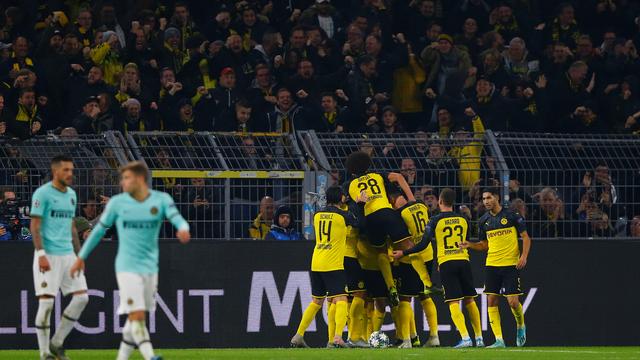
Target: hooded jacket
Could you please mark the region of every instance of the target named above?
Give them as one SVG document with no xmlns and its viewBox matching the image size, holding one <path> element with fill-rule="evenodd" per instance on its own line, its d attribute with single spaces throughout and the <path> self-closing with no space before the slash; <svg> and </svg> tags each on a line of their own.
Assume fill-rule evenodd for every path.
<svg viewBox="0 0 640 360">
<path fill-rule="evenodd" d="M 270 231 L 266 234 L 265 240 L 301 240 L 302 238 L 299 232 L 295 230 L 294 218 L 291 209 L 287 206 L 280 206 L 275 212 L 273 220 L 273 224 Z M 283 214 L 289 214 L 291 221 L 287 228 L 281 227 L 279 223 L 278 224 L 279 216 Z"/>
</svg>

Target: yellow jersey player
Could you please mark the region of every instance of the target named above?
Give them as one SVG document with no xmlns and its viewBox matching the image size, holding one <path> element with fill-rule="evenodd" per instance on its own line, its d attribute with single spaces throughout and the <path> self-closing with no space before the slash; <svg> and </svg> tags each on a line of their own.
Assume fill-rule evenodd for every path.
<svg viewBox="0 0 640 360">
<path fill-rule="evenodd" d="M 441 212 L 430 220 L 426 228 L 423 241 L 414 248 L 406 251 L 397 251 L 393 253 L 395 258 L 421 251 L 434 241 L 437 252 L 437 259 L 439 266 L 441 280 L 445 291 L 445 302 L 449 307 L 452 319 L 461 336 L 461 341 L 454 347 L 459 348 L 473 347 L 473 344 L 466 327 L 465 318 L 461 310 L 460 301 L 463 301 L 470 317 L 475 336 L 477 347 L 484 347 L 481 325 L 480 314 L 474 299 L 477 295 L 474 287 L 467 249 L 462 248 L 461 244 L 467 240 L 469 235 L 469 227 L 466 218 L 452 211 L 456 194 L 453 190 L 446 188 L 440 192 L 438 205 Z"/>
<path fill-rule="evenodd" d="M 399 293 L 403 295 L 410 295 L 419 298 L 429 326 L 429 339 L 425 345 L 429 347 L 435 347 L 439 346 L 437 310 L 435 304 L 431 298 L 431 292 L 437 292 L 442 290 L 434 287 L 428 288 L 429 292 L 422 291 L 431 282 L 429 273 L 432 269 L 433 261 L 433 250 L 430 243 L 423 250 L 413 255 L 402 258 L 399 266 L 393 268 Z M 396 186 L 390 190 L 390 199 L 395 209 L 401 216 L 412 237 L 412 243 L 421 243 L 429 217 L 428 208 L 423 202 L 409 202 Z M 410 316 L 409 330 L 412 346 L 420 346 L 420 342 L 415 325 L 415 316 Z M 416 268 L 416 262 L 421 266 L 427 279 L 421 278 Z M 400 319 L 406 319 L 407 314 L 400 310 Z M 417 292 L 413 288 L 417 286 L 420 287 Z M 404 301 L 411 301 L 408 297 Z"/>
<path fill-rule="evenodd" d="M 347 321 L 348 316 L 347 303 L 346 278 L 344 270 L 344 257 L 349 226 L 359 227 L 359 217 L 340 208 L 345 201 L 345 197 L 342 188 L 338 186 L 332 186 L 326 190 L 327 206 L 313 216 L 316 245 L 312 256 L 311 271 L 312 301 L 305 311 L 299 325 L 297 332 L 291 340 L 291 347 L 308 347 L 303 337 L 307 328 L 317 313 L 322 307 L 325 297 L 335 305 L 335 324 L 330 324 L 335 330 L 333 345 L 337 347 L 348 347 L 342 338 L 342 333 Z M 367 200 L 363 197 L 356 200 L 362 202 Z"/>
<path fill-rule="evenodd" d="M 349 309 L 349 332 L 348 345 L 353 348 L 368 348 L 368 337 L 364 336 L 364 325 L 366 314 L 365 306 L 367 293 L 366 288 L 366 283 L 363 270 L 358 261 L 358 241 L 361 237 L 359 227 L 349 226 L 344 256 L 344 267 L 347 287 L 347 291 L 352 300 Z M 350 211 L 355 214 L 361 214 L 360 206 L 351 201 L 347 201 L 340 208 L 345 211 Z"/>
<path fill-rule="evenodd" d="M 411 200 L 415 200 L 405 179 L 398 173 L 390 173 L 385 177 L 371 170 L 371 158 L 366 152 L 354 152 L 346 159 L 346 168 L 351 177 L 346 186 L 350 198 L 354 201 L 362 194 L 366 194 L 367 201 L 364 207 L 364 216 L 366 220 L 366 234 L 372 245 L 378 249 L 377 261 L 386 286 L 388 290 L 389 299 L 392 306 L 397 306 L 399 302 L 398 292 L 394 283 L 391 267 L 386 245 L 388 237 L 395 246 L 399 246 L 402 242 L 412 239 L 399 214 L 393 210 L 392 206 L 387 196 L 387 188 L 392 183 L 397 183 Z"/>
<path fill-rule="evenodd" d="M 496 188 L 483 189 L 482 200 L 487 212 L 479 220 L 479 243 L 464 242 L 461 247 L 481 251 L 487 251 L 485 274 L 485 287 L 484 292 L 487 296 L 489 319 L 496 341 L 490 348 L 504 348 L 505 344 L 502 335 L 501 323 L 498 305 L 500 296 L 505 296 L 515 318 L 517 326 L 516 342 L 518 347 L 524 346 L 526 339 L 526 329 L 524 319 L 524 312 L 519 297 L 522 293 L 520 282 L 519 271 L 525 267 L 531 246 L 531 240 L 526 230 L 524 218 L 517 213 L 504 208 L 500 204 L 500 195 Z M 523 241 L 522 253 L 520 251 L 518 241 L 519 235 Z"/>
</svg>

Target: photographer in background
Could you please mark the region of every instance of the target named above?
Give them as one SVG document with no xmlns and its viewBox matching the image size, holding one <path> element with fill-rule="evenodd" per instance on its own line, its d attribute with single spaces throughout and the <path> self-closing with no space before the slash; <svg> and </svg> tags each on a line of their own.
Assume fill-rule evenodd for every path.
<svg viewBox="0 0 640 360">
<path fill-rule="evenodd" d="M 14 240 L 27 241 L 31 241 L 31 234 L 29 231 L 30 220 L 25 213 L 28 205 L 21 203 L 13 190 L 9 188 L 1 189 L 0 208 L 0 241 L 9 241 Z"/>
</svg>

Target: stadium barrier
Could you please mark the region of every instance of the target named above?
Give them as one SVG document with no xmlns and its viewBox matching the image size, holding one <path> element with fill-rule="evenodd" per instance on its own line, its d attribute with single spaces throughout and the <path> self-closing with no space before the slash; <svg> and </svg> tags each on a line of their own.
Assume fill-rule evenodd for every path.
<svg viewBox="0 0 640 360">
<path fill-rule="evenodd" d="M 161 242 L 159 293 L 157 311 L 150 316 L 149 325 L 154 346 L 161 348 L 247 347 L 286 347 L 310 298 L 309 267 L 313 244 L 304 241 L 288 242 L 284 251 L 282 243 L 245 241 L 206 242 L 200 241 L 183 246 L 175 242 Z M 526 269 L 522 271 L 523 301 L 528 329 L 528 346 L 559 346 L 637 345 L 636 326 L 638 317 L 634 300 L 638 295 L 636 261 L 636 255 L 640 250 L 640 241 L 614 241 L 602 238 L 577 247 L 575 242 L 562 240 L 534 242 Z M 0 262 L 7 265 L 0 275 L 4 293 L 0 300 L 0 349 L 35 349 L 37 345 L 34 326 L 37 303 L 34 293 L 31 268 L 33 252 L 31 244 L 12 242 L 0 243 Z M 116 348 L 119 344 L 124 317 L 114 315 L 119 302 L 113 266 L 117 243 L 103 242 L 88 260 L 86 269 L 90 296 L 89 304 L 66 343 L 68 348 Z M 443 346 L 453 345 L 458 338 L 442 299 L 435 299 L 439 311 L 440 333 Z M 310 345 L 320 347 L 327 342 L 326 316 L 318 315 L 310 327 L 306 338 Z M 515 321 L 503 301 L 501 307 L 505 340 L 512 346 L 515 341 Z M 474 252 L 471 258 L 475 285 L 481 292 L 483 281 L 483 257 Z M 478 296 L 485 338 L 489 344 L 492 340 L 486 310 L 486 297 Z M 414 305 L 421 336 L 426 326 L 419 304 Z M 56 325 L 66 300 L 56 303 L 52 326 Z M 388 315 L 383 329 L 391 334 L 394 328 Z"/>
</svg>

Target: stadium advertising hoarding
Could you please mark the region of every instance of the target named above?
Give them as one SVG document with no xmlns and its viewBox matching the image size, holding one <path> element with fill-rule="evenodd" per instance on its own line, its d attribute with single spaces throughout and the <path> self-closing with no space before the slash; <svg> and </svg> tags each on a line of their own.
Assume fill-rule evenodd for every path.
<svg viewBox="0 0 640 360">
<path fill-rule="evenodd" d="M 197 242 L 184 246 L 174 243 L 161 244 L 161 269 L 157 312 L 149 317 L 149 326 L 156 347 L 286 347 L 312 294 L 308 270 L 312 246 L 310 242 L 237 242 Z M 639 320 L 633 299 L 637 298 L 637 279 L 640 272 L 634 265 L 635 255 L 640 249 L 640 242 L 604 240 L 579 242 L 555 240 L 535 242 L 527 269 L 522 273 L 523 297 L 529 345 L 636 345 L 637 341 L 633 327 Z M 34 321 L 37 304 L 34 294 L 31 268 L 33 252 L 31 245 L 26 243 L 2 243 L 0 276 L 3 286 L 0 302 L 0 348 L 36 348 Z M 87 278 L 90 289 L 90 302 L 74 332 L 67 340 L 68 348 L 113 348 L 119 344 L 124 318 L 115 315 L 119 298 L 113 270 L 113 262 L 117 244 L 105 242 L 100 245 L 87 263 Z M 453 345 L 457 339 L 448 312 L 440 300 L 436 299 L 439 312 L 440 334 L 443 345 Z M 311 346 L 322 346 L 327 342 L 325 314 L 312 323 L 306 338 Z M 503 328 L 507 342 L 513 344 L 515 325 L 506 304 L 502 304 Z M 481 291 L 483 279 L 481 255 L 472 258 L 476 287 Z M 486 297 L 480 295 L 479 302 L 486 339 L 492 339 L 486 312 Z M 424 330 L 427 326 L 416 303 L 417 327 Z M 56 302 L 53 325 L 57 323 L 64 305 Z M 393 333 L 393 327 L 388 316 L 383 329 Z"/>
</svg>

